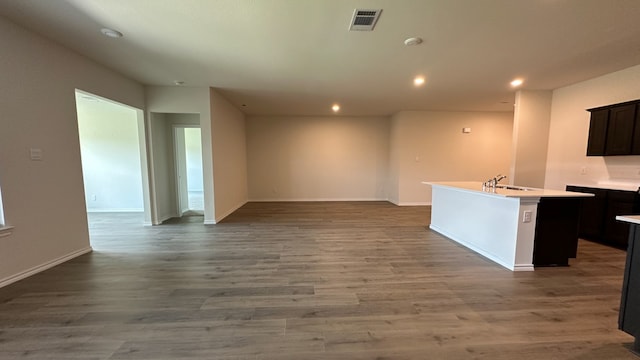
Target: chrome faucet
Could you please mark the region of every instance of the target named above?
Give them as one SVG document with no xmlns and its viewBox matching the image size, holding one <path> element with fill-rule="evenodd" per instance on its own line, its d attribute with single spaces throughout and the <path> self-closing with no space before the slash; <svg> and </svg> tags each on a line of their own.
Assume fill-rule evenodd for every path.
<svg viewBox="0 0 640 360">
<path fill-rule="evenodd" d="M 499 174 L 498 175 L 490 179 L 483 183 L 483 190 L 490 189 L 492 189 L 495 193 L 495 189 L 500 181 L 508 177 L 503 175 Z"/>
</svg>

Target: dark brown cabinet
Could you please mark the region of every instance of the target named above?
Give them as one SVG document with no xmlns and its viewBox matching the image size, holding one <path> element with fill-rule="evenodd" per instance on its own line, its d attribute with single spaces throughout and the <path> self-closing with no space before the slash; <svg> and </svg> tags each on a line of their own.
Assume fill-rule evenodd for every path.
<svg viewBox="0 0 640 360">
<path fill-rule="evenodd" d="M 605 149 L 607 130 L 609 109 L 603 109 L 601 110 L 592 111 L 591 115 L 589 133 L 587 151 L 587 156 L 601 156 L 605 155 Z"/>
<path fill-rule="evenodd" d="M 580 238 L 591 240 L 624 249 L 627 248 L 629 224 L 617 221 L 615 217 L 619 215 L 625 215 L 640 214 L 640 200 L 637 192 L 594 188 L 575 186 L 567 186 L 565 190 L 570 191 L 595 194 L 594 197 L 584 199 L 581 206 L 578 233 Z"/>
<path fill-rule="evenodd" d="M 638 109 L 640 100 L 591 109 L 587 110 L 591 113 L 587 151 L 587 156 L 640 155 L 640 115 Z"/>
<path fill-rule="evenodd" d="M 614 190 L 609 190 L 608 194 L 605 218 L 604 230 L 604 234 L 606 234 L 606 241 L 617 247 L 626 248 L 628 244 L 629 224 L 624 222 L 617 221 L 615 217 L 619 215 L 628 215 L 637 213 L 635 203 L 636 194 L 634 192 Z"/>
<path fill-rule="evenodd" d="M 633 136 L 632 137 L 632 145 L 631 154 L 634 155 L 640 155 L 640 104 L 637 105 L 637 106 L 635 118 L 635 124 L 637 124 L 634 128 Z"/>
<path fill-rule="evenodd" d="M 558 198 L 542 197 L 538 205 L 534 242 L 533 263 L 536 266 L 569 266 L 568 259 L 576 257 L 578 241 L 578 225 L 580 210 L 580 206 L 583 198 Z"/>
<path fill-rule="evenodd" d="M 640 274 L 640 225 L 633 224 L 629 234 L 629 245 L 627 251 L 627 258 L 625 268 L 623 284 L 619 317 L 619 329 L 620 329 L 635 337 L 634 348 L 636 352 L 640 351 L 640 305 Z"/>
<path fill-rule="evenodd" d="M 567 186 L 567 191 L 571 191 L 594 194 L 594 197 L 584 198 L 582 201 L 578 232 L 580 238 L 591 239 L 597 239 L 601 238 L 604 231 L 604 226 L 605 218 L 604 209 L 606 209 L 607 195 L 607 190 L 594 188 Z"/>
<path fill-rule="evenodd" d="M 636 104 L 631 104 L 629 105 L 617 106 L 610 109 L 607 127 L 607 133 L 605 149 L 605 155 L 627 155 L 631 154 L 632 138 L 634 131 Z"/>
</svg>

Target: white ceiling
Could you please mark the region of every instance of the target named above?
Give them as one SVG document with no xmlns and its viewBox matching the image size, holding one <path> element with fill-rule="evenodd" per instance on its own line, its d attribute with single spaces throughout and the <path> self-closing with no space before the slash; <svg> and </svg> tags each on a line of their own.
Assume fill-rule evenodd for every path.
<svg viewBox="0 0 640 360">
<path fill-rule="evenodd" d="M 212 86 L 246 113 L 253 115 L 323 115 L 331 113 L 331 103 L 341 103 L 341 115 L 387 115 L 406 110 L 513 111 L 514 93 L 508 83 L 517 76 L 526 79 L 522 89 L 555 89 L 640 63 L 640 1 L 635 0 L 41 0 L 0 0 L 0 14 L 144 84 L 173 86 L 175 80 L 185 81 L 185 86 Z M 349 32 L 348 28 L 355 8 L 380 8 L 384 10 L 373 32 Z M 107 38 L 99 32 L 105 26 L 124 33 L 121 39 Z M 420 89 L 413 88 L 412 79 L 419 74 L 426 76 L 428 84 Z M 406 47 L 402 41 L 413 36 L 424 38 L 422 46 Z"/>
</svg>

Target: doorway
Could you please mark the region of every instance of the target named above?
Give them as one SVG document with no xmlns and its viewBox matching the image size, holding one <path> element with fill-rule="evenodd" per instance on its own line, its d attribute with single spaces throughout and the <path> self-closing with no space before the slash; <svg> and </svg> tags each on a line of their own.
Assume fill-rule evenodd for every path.
<svg viewBox="0 0 640 360">
<path fill-rule="evenodd" d="M 149 116 L 152 181 L 154 190 L 152 193 L 155 210 L 153 224 L 158 226 L 168 220 L 188 215 L 200 215 L 189 220 L 193 222 L 204 222 L 205 195 L 203 174 L 202 143 L 200 123 L 200 114 L 192 113 L 161 113 L 151 112 Z"/>
<path fill-rule="evenodd" d="M 148 187 L 145 182 L 148 178 L 145 172 L 146 164 L 146 155 L 144 135 L 143 111 L 105 98 L 76 89 L 76 105 L 86 208 L 90 220 L 100 214 L 118 214 L 139 220 L 140 225 L 150 224 L 150 208 L 148 204 Z"/>
<path fill-rule="evenodd" d="M 198 215 L 204 215 L 204 201 L 203 178 L 201 130 L 198 126 L 174 125 L 174 145 L 176 168 L 176 184 L 177 188 L 179 212 L 181 216 Z"/>
</svg>

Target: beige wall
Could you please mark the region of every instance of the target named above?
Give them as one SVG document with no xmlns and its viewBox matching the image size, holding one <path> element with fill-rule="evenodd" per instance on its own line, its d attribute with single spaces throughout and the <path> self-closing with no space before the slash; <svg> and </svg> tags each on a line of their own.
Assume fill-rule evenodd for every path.
<svg viewBox="0 0 640 360">
<path fill-rule="evenodd" d="M 640 156 L 586 157 L 586 152 L 589 124 L 589 114 L 585 109 L 632 100 L 640 99 L 640 65 L 556 90 L 553 93 L 545 187 L 556 189 L 563 189 L 568 184 L 596 184 L 604 182 L 627 183 L 640 184 Z"/>
<path fill-rule="evenodd" d="M 387 198 L 385 191 L 388 160 L 389 122 L 387 117 L 346 117 L 330 116 L 328 117 L 248 117 L 247 122 L 247 152 L 249 179 L 249 199 L 257 201 L 276 200 L 383 200 Z"/>
<path fill-rule="evenodd" d="M 483 181 L 499 173 L 508 174 L 511 156 L 511 142 L 513 122 L 513 113 L 476 112 L 447 112 L 403 111 L 394 115 L 391 124 L 391 138 L 389 183 L 393 186 L 397 183 L 397 198 L 394 189 L 390 189 L 390 201 L 400 205 L 431 204 L 431 188 L 420 183 L 424 181 Z M 471 127 L 471 134 L 462 134 L 463 127 Z"/>
<path fill-rule="evenodd" d="M 522 90 L 516 93 L 516 99 L 513 126 L 512 155 L 511 165 L 508 182 L 515 185 L 540 188 L 544 188 L 549 133 L 552 91 L 526 91 Z"/>
<path fill-rule="evenodd" d="M 212 129 L 213 159 L 214 186 L 215 192 L 215 220 L 220 221 L 248 201 L 247 181 L 247 162 L 245 116 L 214 89 L 210 89 L 210 98 Z"/>
<path fill-rule="evenodd" d="M 75 101 L 76 88 L 141 109 L 144 107 L 144 90 L 141 85 L 86 59 L 44 38 L 27 31 L 0 17 L 0 43 L 2 47 L 0 66 L 3 82 L 0 92 L 0 181 L 2 188 L 6 222 L 16 228 L 10 236 L 0 237 L 0 287 L 56 263 L 90 250 L 85 206 Z M 43 161 L 29 161 L 29 148 L 42 148 Z"/>
</svg>

